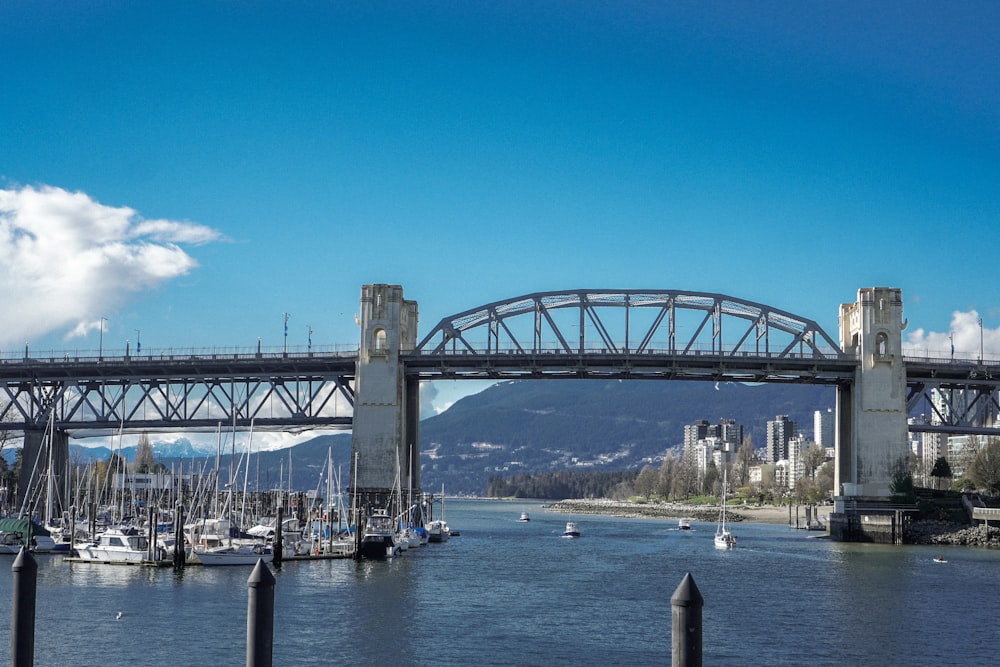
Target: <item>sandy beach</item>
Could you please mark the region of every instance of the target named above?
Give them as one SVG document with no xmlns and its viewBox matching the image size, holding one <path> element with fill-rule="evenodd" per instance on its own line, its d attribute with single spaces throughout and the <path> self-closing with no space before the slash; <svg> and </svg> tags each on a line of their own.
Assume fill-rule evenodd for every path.
<svg viewBox="0 0 1000 667">
<path fill-rule="evenodd" d="M 543 508 L 557 512 L 587 514 L 606 514 L 624 517 L 655 517 L 659 518 L 688 517 L 704 521 L 714 521 L 718 515 L 719 510 L 718 506 L 702 505 L 692 505 L 677 503 L 640 503 L 617 501 L 602 499 L 570 499 L 547 504 Z M 732 522 L 744 521 L 757 523 L 784 524 L 795 523 L 796 508 L 792 507 L 790 516 L 789 506 L 762 505 L 730 505 L 727 517 Z M 819 512 L 819 519 L 826 523 L 828 515 L 833 509 L 829 506 L 822 506 Z M 805 508 L 800 506 L 797 511 L 800 523 L 805 523 Z"/>
</svg>

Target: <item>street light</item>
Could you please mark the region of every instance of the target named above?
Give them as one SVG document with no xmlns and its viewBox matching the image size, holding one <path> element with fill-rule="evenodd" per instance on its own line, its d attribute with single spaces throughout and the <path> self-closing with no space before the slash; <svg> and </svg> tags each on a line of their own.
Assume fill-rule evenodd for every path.
<svg viewBox="0 0 1000 667">
<path fill-rule="evenodd" d="M 288 312 L 283 313 L 284 317 L 284 338 L 283 353 L 287 355 L 287 348 L 288 326 L 288 322 L 290 315 Z"/>
<path fill-rule="evenodd" d="M 984 356 L 983 319 L 983 318 L 979 316 L 978 323 L 980 330 L 980 337 L 981 341 L 980 350 L 980 355 L 979 359 L 980 363 L 982 363 Z"/>
<path fill-rule="evenodd" d="M 136 353 L 137 355 L 141 353 L 141 348 L 140 333 L 141 333 L 139 329 L 136 329 L 135 331 L 137 335 L 137 342 Z"/>
<path fill-rule="evenodd" d="M 307 351 L 311 353 L 312 340 L 312 336 L 313 330 L 311 326 L 312 325 L 307 325 L 308 331 L 308 336 Z"/>
<path fill-rule="evenodd" d="M 104 323 L 108 320 L 103 315 L 100 319 L 99 345 L 99 360 L 102 360 L 103 356 L 103 339 Z"/>
</svg>

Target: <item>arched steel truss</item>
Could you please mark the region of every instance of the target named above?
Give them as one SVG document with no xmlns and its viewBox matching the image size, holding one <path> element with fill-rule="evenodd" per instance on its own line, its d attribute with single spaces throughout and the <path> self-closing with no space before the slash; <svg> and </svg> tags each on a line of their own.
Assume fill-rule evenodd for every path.
<svg viewBox="0 0 1000 667">
<path fill-rule="evenodd" d="M 442 319 L 406 358 L 408 372 L 426 377 L 594 377 L 776 381 L 838 382 L 852 378 L 856 360 L 840 351 L 838 344 L 815 322 L 766 305 L 718 294 L 664 290 L 571 290 L 532 294 L 489 304 Z"/>
<path fill-rule="evenodd" d="M 122 427 L 134 430 L 193 430 L 222 427 L 273 429 L 350 428 L 353 420 L 354 382 L 357 354 L 319 354 L 297 355 L 260 353 L 243 355 L 124 357 L 5 360 L 0 366 L 0 431 L 44 427 L 53 412 L 55 428 L 72 432 L 88 431 L 113 432 Z"/>
<path fill-rule="evenodd" d="M 444 354 L 450 351 L 481 352 L 557 350 L 564 353 L 584 353 L 591 348 L 612 352 L 684 354 L 697 350 L 707 350 L 724 356 L 751 355 L 778 359 L 790 357 L 840 358 L 839 345 L 815 322 L 772 307 L 719 294 L 665 290 L 570 290 L 532 294 L 485 305 L 441 320 L 417 347 L 416 352 L 422 354 Z M 682 310 L 697 313 L 696 326 L 689 337 L 680 336 L 677 321 Z M 510 326 L 514 319 L 531 317 L 530 339 Z M 573 311 L 573 320 L 569 324 L 578 328 L 575 336 L 560 324 L 558 311 Z M 640 310 L 650 314 L 637 331 L 633 325 Z M 615 327 L 608 318 L 610 311 L 624 314 Z M 616 331 L 624 337 L 614 337 Z M 480 334 L 474 340 L 470 334 Z"/>
</svg>

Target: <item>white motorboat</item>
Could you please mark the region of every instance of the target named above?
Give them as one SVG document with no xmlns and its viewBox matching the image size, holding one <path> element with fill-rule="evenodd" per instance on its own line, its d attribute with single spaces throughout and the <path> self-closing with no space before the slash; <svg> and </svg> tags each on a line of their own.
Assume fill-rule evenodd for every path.
<svg viewBox="0 0 1000 667">
<path fill-rule="evenodd" d="M 448 541 L 450 537 L 450 531 L 447 523 L 443 520 L 435 520 L 428 523 L 426 527 L 428 534 L 428 541 L 434 543 L 440 543 Z"/>
<path fill-rule="evenodd" d="M 578 538 L 581 534 L 577 522 L 567 522 L 564 532 L 562 533 L 562 537 L 571 538 Z"/>
<path fill-rule="evenodd" d="M 209 566 L 244 565 L 255 565 L 260 559 L 269 564 L 273 559 L 273 550 L 261 542 L 251 544 L 244 543 L 215 547 L 199 550 L 194 550 L 193 555 L 202 565 Z"/>
<path fill-rule="evenodd" d="M 520 516 L 519 521 L 524 522 L 528 522 L 530 521 L 530 517 L 528 513 L 529 512 L 522 512 Z"/>
<path fill-rule="evenodd" d="M 148 538 L 135 527 L 122 527 L 120 528 L 110 528 L 99 535 L 96 541 L 86 542 L 77 542 L 74 546 L 78 559 L 109 563 L 137 563 L 148 562 L 150 553 Z M 161 560 L 165 557 L 161 549 L 154 549 L 154 560 Z"/>
<path fill-rule="evenodd" d="M 684 517 L 678 520 L 678 528 L 681 530 L 691 530 L 692 526 L 692 519 Z"/>
</svg>

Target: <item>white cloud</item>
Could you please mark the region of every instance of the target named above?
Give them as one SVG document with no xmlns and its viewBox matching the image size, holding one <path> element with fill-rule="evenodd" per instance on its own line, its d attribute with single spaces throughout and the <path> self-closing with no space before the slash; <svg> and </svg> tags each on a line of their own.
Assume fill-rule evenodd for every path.
<svg viewBox="0 0 1000 667">
<path fill-rule="evenodd" d="M 116 310 L 139 294 L 192 271 L 198 263 L 177 244 L 202 244 L 221 239 L 218 231 L 195 223 L 164 220 L 145 220 L 132 208 L 101 205 L 86 194 L 49 186 L 0 189 L 0 278 L 4 287 L 5 307 L 0 313 L 0 345 L 15 344 L 64 329 L 68 339 L 98 328 L 101 315 Z"/>
<path fill-rule="evenodd" d="M 952 354 L 952 343 L 954 347 L 954 357 L 961 359 L 979 359 L 981 351 L 985 359 L 1000 359 L 1000 329 L 990 329 L 980 324 L 981 320 L 979 313 L 974 310 L 967 312 L 953 311 L 949 332 L 930 332 L 921 328 L 907 334 L 903 343 L 904 354 L 915 356 L 927 356 L 937 358 L 950 358 Z"/>
</svg>

